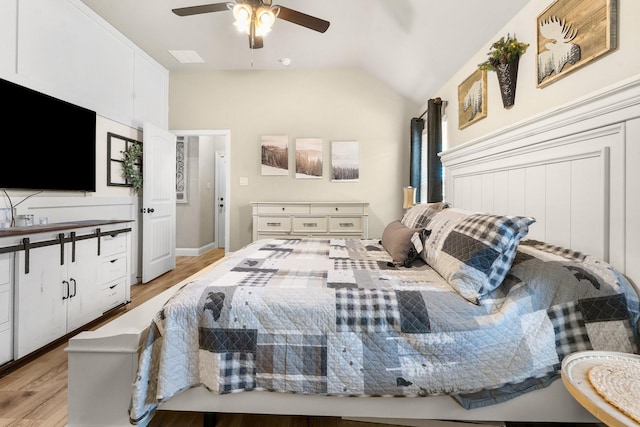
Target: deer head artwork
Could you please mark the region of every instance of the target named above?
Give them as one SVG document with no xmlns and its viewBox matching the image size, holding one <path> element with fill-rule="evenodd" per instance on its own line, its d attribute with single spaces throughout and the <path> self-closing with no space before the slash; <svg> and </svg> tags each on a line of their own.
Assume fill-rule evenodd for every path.
<svg viewBox="0 0 640 427">
<path fill-rule="evenodd" d="M 578 44 L 570 43 L 574 40 L 578 33 L 577 29 L 572 29 L 571 25 L 567 25 L 564 19 L 560 19 L 555 16 L 550 16 L 541 22 L 539 26 L 540 33 L 544 38 L 552 41 L 545 44 L 546 50 L 538 54 L 538 83 L 540 83 L 554 72 L 558 75 L 568 62 L 573 65 L 581 59 L 581 49 Z"/>
</svg>

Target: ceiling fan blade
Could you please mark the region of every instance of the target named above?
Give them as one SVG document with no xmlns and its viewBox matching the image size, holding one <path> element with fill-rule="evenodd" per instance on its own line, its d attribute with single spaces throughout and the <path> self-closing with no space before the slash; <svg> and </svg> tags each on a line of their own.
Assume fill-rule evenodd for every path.
<svg viewBox="0 0 640 427">
<path fill-rule="evenodd" d="M 229 10 L 228 3 L 215 3 L 213 4 L 202 5 L 171 9 L 175 14 L 181 16 L 186 16 L 198 14 L 214 12 L 225 11 Z"/>
<path fill-rule="evenodd" d="M 330 22 L 316 17 L 311 16 L 283 6 L 276 6 L 280 8 L 278 16 L 276 17 L 304 27 L 323 33 L 328 29 Z"/>
</svg>

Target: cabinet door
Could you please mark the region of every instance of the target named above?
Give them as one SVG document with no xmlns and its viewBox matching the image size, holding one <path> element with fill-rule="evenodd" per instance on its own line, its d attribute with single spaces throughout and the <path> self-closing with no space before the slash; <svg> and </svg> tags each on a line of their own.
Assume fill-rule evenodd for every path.
<svg viewBox="0 0 640 427">
<path fill-rule="evenodd" d="M 61 253 L 59 244 L 29 250 L 29 274 L 25 273 L 25 255 L 23 251 L 16 252 L 15 259 L 15 293 L 16 303 L 15 307 L 16 333 L 14 338 L 16 358 L 20 358 L 62 336 L 66 333 L 67 298 L 68 292 L 66 273 L 67 269 L 66 265 L 60 265 Z"/>
<path fill-rule="evenodd" d="M 68 249 L 65 253 L 66 259 L 65 264 L 68 269 L 68 280 L 70 288 L 70 298 L 66 300 L 68 304 L 67 323 L 67 332 L 70 332 L 94 320 L 102 315 L 102 302 L 101 258 L 97 253 L 97 239 L 93 239 L 75 241 L 75 261 L 72 260 L 73 253 L 70 242 L 66 245 Z"/>
<path fill-rule="evenodd" d="M 13 322 L 12 303 L 11 268 L 12 254 L 6 253 L 0 255 L 0 365 L 13 359 Z"/>
</svg>

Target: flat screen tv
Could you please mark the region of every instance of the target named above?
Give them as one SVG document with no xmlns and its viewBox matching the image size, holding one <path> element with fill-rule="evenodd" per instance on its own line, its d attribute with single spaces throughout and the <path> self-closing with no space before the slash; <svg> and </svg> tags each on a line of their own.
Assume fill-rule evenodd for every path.
<svg viewBox="0 0 640 427">
<path fill-rule="evenodd" d="M 18 189 L 96 192 L 96 112 L 5 80 L 0 79 L 0 101 L 4 107 L 0 117 L 0 133 L 2 140 L 0 147 L 0 156 L 3 160 L 0 170 L 0 189 Z"/>
</svg>

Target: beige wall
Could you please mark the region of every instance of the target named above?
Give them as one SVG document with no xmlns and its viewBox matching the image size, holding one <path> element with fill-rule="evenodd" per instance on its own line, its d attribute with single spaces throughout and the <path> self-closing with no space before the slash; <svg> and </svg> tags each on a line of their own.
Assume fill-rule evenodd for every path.
<svg viewBox="0 0 640 427">
<path fill-rule="evenodd" d="M 250 201 L 289 200 L 362 201 L 370 203 L 369 229 L 371 238 L 380 237 L 385 225 L 402 215 L 401 187 L 409 183 L 409 121 L 419 106 L 399 95 L 370 75 L 355 69 L 333 70 L 214 71 L 172 72 L 170 76 L 170 129 L 230 129 L 231 139 L 230 162 L 230 250 L 234 251 L 250 242 L 252 230 Z M 318 137 L 324 140 L 324 177 L 319 180 L 296 180 L 291 169 L 289 176 L 260 176 L 260 139 L 261 135 L 288 135 L 291 149 L 297 137 Z M 360 147 L 360 181 L 356 183 L 331 183 L 329 175 L 331 140 L 358 140 Z M 239 186 L 240 177 L 248 178 L 249 186 Z M 290 151 L 290 165 L 293 165 L 293 153 Z"/>
<path fill-rule="evenodd" d="M 640 72 L 640 0 L 618 0 L 618 48 L 570 73 L 543 88 L 536 88 L 536 24 L 537 16 L 541 13 L 553 2 L 549 0 L 531 0 L 495 37 L 487 41 L 486 46 L 469 60 L 444 86 L 433 95 L 448 101 L 447 114 L 447 144 L 449 148 L 468 143 L 534 116 L 572 102 L 587 95 L 636 75 Z M 508 33 L 515 34 L 519 41 L 530 43 L 528 50 L 520 59 L 515 105 L 510 109 L 504 109 L 502 103 L 495 72 L 488 71 L 487 79 L 488 103 L 487 117 L 462 130 L 458 130 L 457 91 L 458 85 L 474 72 L 478 64 L 485 60 L 492 43 Z"/>
</svg>

